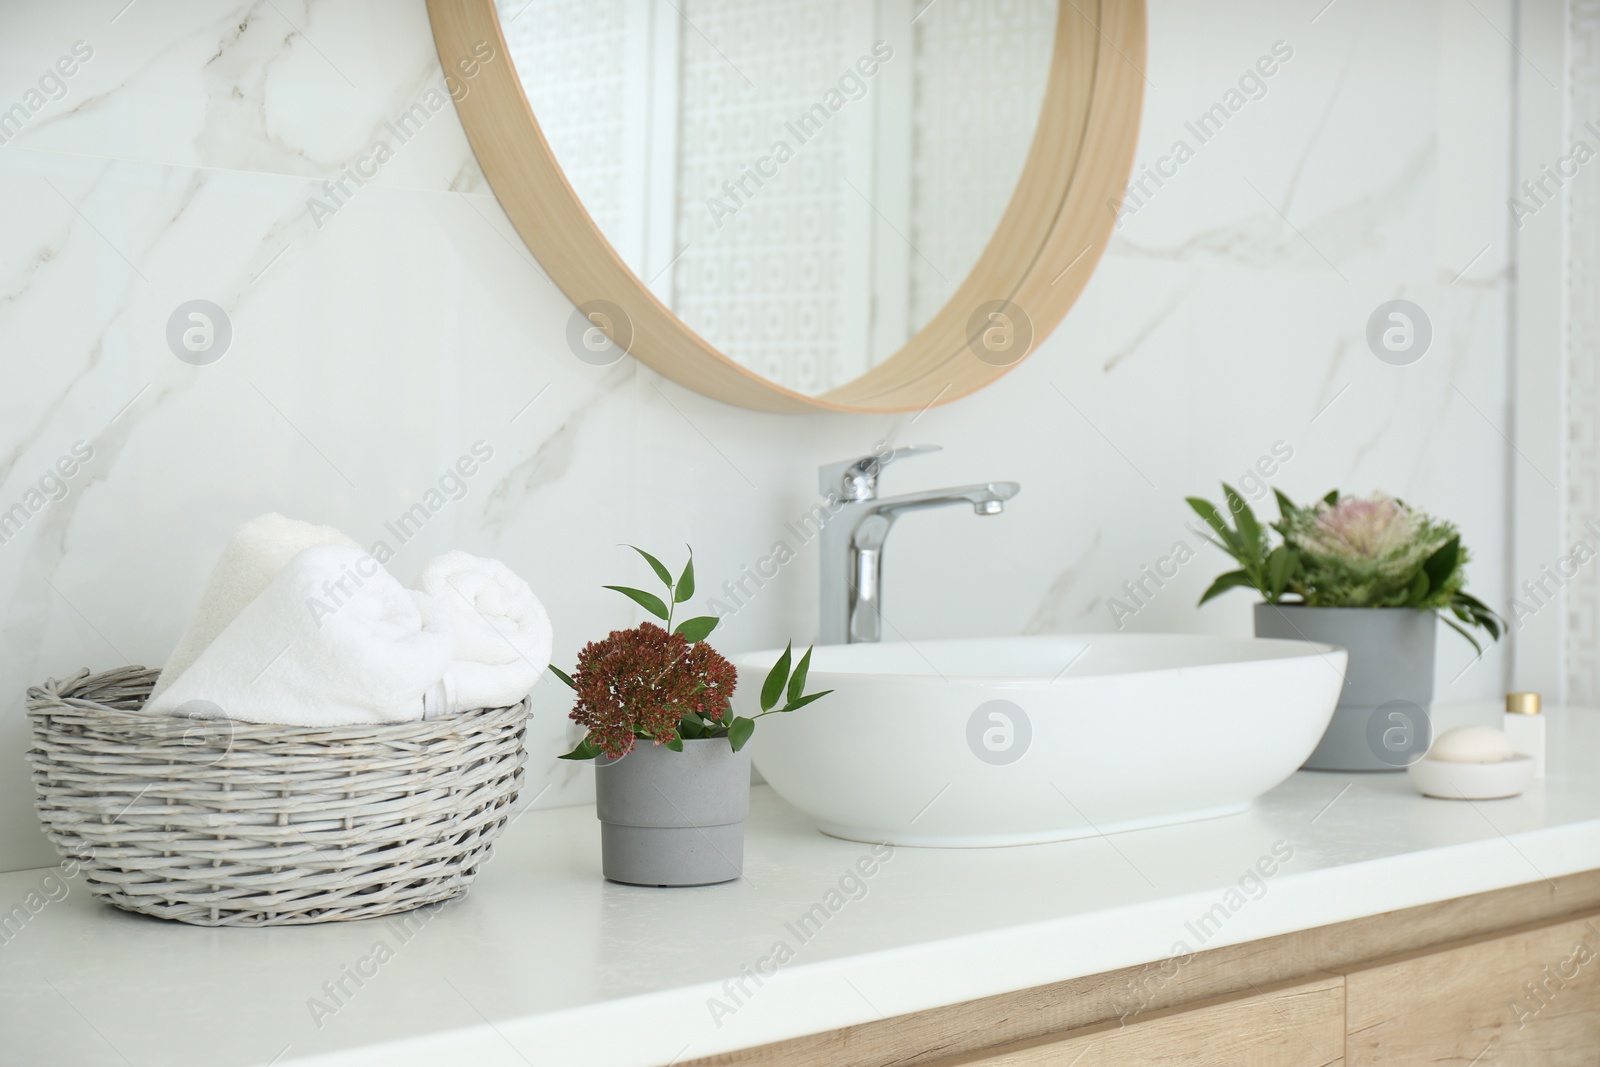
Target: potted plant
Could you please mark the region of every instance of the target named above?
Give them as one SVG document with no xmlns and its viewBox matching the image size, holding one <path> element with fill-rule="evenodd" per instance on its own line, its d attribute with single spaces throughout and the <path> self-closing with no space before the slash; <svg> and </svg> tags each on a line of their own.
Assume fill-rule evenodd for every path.
<svg viewBox="0 0 1600 1067">
<path fill-rule="evenodd" d="M 552 665 L 549 670 L 576 692 L 571 718 L 588 729 L 584 739 L 561 759 L 596 760 L 597 813 L 602 825 L 602 860 L 604 877 L 620 883 L 654 886 L 704 885 L 735 880 L 742 872 L 744 822 L 748 811 L 750 775 L 749 745 L 758 717 L 797 710 L 831 692 L 804 693 L 811 653 L 809 649 L 794 665 L 789 648 L 765 677 L 757 716 L 732 716 L 729 701 L 737 683 L 737 669 L 705 642 L 719 620 L 702 615 L 673 624 L 677 607 L 694 595 L 693 551 L 677 580 L 655 556 L 635 548 L 666 587 L 665 597 L 630 587 L 605 586 L 628 597 L 664 624 L 646 622 L 585 645 L 570 676 Z"/>
<path fill-rule="evenodd" d="M 1455 526 L 1379 492 L 1363 499 L 1331 492 L 1310 507 L 1300 507 L 1276 490 L 1280 520 L 1264 527 L 1238 492 L 1224 483 L 1223 492 L 1233 525 L 1208 501 L 1190 496 L 1188 502 L 1215 535 L 1213 543 L 1239 563 L 1239 568 L 1219 576 L 1201 597 L 1201 604 L 1235 587 L 1255 588 L 1265 600 L 1255 606 L 1255 636 L 1325 642 L 1345 648 L 1349 655 L 1344 690 L 1327 732 L 1304 766 L 1312 770 L 1389 771 L 1402 769 L 1425 753 L 1432 738 L 1428 717 L 1432 699 L 1436 622 L 1441 619 L 1483 653 L 1471 630 L 1481 630 L 1497 641 L 1504 622 L 1488 607 L 1465 591 L 1465 565 L 1469 557 Z"/>
</svg>

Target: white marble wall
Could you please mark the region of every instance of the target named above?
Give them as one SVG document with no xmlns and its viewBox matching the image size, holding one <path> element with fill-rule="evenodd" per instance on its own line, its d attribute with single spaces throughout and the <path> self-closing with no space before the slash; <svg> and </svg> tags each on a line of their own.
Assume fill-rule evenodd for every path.
<svg viewBox="0 0 1600 1067">
<path fill-rule="evenodd" d="M 1304 2 L 1154 0 L 1142 161 L 1153 162 L 1277 40 L 1294 56 L 1121 230 L 1076 310 L 1019 370 L 978 397 L 916 417 L 776 417 L 722 407 L 628 363 L 600 370 L 573 358 L 565 338 L 571 306 L 543 277 L 488 191 L 447 105 L 333 215 L 315 221 L 307 202 L 440 80 L 423 4 L 352 0 L 102 2 L 9 5 L 0 17 L 0 110 L 20 101 L 78 40 L 94 54 L 0 151 L 0 510 L 20 500 L 78 440 L 95 455 L 0 551 L 0 869 L 49 862 L 29 805 L 23 687 L 82 667 L 159 662 L 174 640 L 218 548 L 236 522 L 272 508 L 373 539 L 477 439 L 495 456 L 392 565 L 403 580 L 446 545 L 501 557 L 533 582 L 558 622 L 558 659 L 636 614 L 599 584 L 645 578 L 620 541 L 673 553 L 692 541 L 706 594 L 762 555 L 812 496 L 815 466 L 886 439 L 944 444 L 946 451 L 893 471 L 891 490 L 986 478 L 1018 478 L 1025 491 L 998 520 L 950 512 L 915 517 L 896 534 L 887 569 L 887 616 L 907 637 L 1110 629 L 1109 598 L 1185 534 L 1183 497 L 1237 477 L 1281 440 L 1294 450 L 1274 482 L 1295 495 L 1382 487 L 1458 520 L 1474 552 L 1472 587 L 1493 604 L 1506 595 L 1506 215 L 1511 69 L 1509 1 Z M 815 551 L 804 552 L 724 627 L 719 644 L 737 651 L 815 632 Z M 1246 594 L 1195 610 L 1197 594 L 1224 563 L 1208 549 L 1127 624 L 1134 629 L 1248 633 Z M 557 687 L 541 686 L 531 738 L 533 791 L 544 805 L 583 801 L 590 771 L 553 760 L 569 736 Z M 1436 329 L 1432 352 L 1409 368 L 1379 363 L 1362 340 L 1369 312 L 1398 295 L 1424 305 Z M 176 360 L 163 336 L 174 307 L 199 297 L 228 309 L 234 338 L 223 360 L 200 368 Z M 1472 667 L 1465 643 L 1441 645 L 1442 697 L 1490 696 L 1503 684 L 1499 651 Z"/>
</svg>

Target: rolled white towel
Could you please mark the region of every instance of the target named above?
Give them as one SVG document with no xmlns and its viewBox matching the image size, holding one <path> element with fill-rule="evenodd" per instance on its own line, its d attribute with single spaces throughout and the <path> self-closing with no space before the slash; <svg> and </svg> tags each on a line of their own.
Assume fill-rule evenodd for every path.
<svg viewBox="0 0 1600 1067">
<path fill-rule="evenodd" d="M 499 561 L 477 557 L 461 551 L 450 551 L 430 561 L 419 576 L 414 594 L 427 630 L 449 637 L 456 651 L 444 677 L 448 703 L 452 711 L 509 706 L 524 699 L 548 667 L 552 649 L 552 628 L 547 613 L 526 582 Z"/>
<path fill-rule="evenodd" d="M 357 544 L 335 528 L 297 521 L 276 513 L 267 513 L 238 526 L 211 571 L 198 604 L 152 691 L 152 697 L 161 695 L 302 550 L 318 545 L 335 544 L 356 550 Z"/>
<path fill-rule="evenodd" d="M 453 644 L 449 636 L 425 629 L 413 597 L 375 559 L 354 548 L 326 544 L 302 550 L 166 690 L 149 701 L 147 711 L 188 714 L 190 701 L 215 704 L 227 718 L 251 722 L 314 726 L 394 722 L 423 719 L 427 694 L 438 686 L 452 660 Z"/>
</svg>

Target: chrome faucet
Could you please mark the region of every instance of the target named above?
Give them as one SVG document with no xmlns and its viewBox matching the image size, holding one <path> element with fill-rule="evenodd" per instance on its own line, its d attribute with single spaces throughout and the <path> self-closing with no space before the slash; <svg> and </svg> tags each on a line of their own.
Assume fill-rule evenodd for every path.
<svg viewBox="0 0 1600 1067">
<path fill-rule="evenodd" d="M 993 482 L 878 498 L 878 480 L 884 467 L 898 460 L 938 451 L 941 446 L 913 445 L 819 467 L 819 487 L 827 500 L 830 514 L 821 528 L 821 644 L 875 642 L 881 639 L 882 563 L 884 544 L 897 519 L 908 512 L 962 504 L 970 505 L 978 516 L 1001 514 L 1005 503 L 1020 491 L 1018 482 Z"/>
</svg>

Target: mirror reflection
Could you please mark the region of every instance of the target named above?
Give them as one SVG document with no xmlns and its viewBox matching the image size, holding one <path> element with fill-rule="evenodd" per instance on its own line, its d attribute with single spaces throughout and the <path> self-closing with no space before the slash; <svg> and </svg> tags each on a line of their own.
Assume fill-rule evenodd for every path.
<svg viewBox="0 0 1600 1067">
<path fill-rule="evenodd" d="M 984 249 L 1017 184 L 1037 123 L 1052 56 L 1057 0 L 498 0 L 511 58 L 542 131 L 581 201 L 622 260 L 691 328 L 735 361 L 785 387 L 816 396 L 851 380 L 894 353 L 942 308 Z"/>
</svg>

